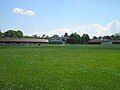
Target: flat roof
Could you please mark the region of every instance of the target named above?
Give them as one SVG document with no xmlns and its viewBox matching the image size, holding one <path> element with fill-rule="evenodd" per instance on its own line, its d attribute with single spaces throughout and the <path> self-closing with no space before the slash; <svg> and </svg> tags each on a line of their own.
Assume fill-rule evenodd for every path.
<svg viewBox="0 0 120 90">
<path fill-rule="evenodd" d="M 28 38 L 0 38 L 0 42 L 29 42 L 33 43 L 31 42 L 36 43 L 48 43 L 49 42 L 48 39 L 40 39 Z"/>
</svg>

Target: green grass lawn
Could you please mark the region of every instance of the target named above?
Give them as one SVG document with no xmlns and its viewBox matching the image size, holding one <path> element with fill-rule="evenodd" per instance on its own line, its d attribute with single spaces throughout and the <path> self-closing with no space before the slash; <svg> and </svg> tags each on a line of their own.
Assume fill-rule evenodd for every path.
<svg viewBox="0 0 120 90">
<path fill-rule="evenodd" d="M 30 90 L 120 90 L 120 45 L 114 46 L 108 46 L 110 45 L 104 46 L 83 46 L 79 45 L 57 46 L 51 46 L 47 45 L 45 46 L 41 45 L 43 46 L 33 46 L 35 47 L 27 46 L 1 46 L 0 49 L 0 90 Z"/>
</svg>

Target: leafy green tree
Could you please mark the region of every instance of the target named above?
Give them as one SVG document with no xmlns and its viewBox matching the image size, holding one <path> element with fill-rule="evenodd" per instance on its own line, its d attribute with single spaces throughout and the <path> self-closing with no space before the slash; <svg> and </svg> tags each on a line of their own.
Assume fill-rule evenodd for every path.
<svg viewBox="0 0 120 90">
<path fill-rule="evenodd" d="M 76 42 L 75 38 L 68 38 L 66 41 L 67 44 L 76 44 Z"/>
<path fill-rule="evenodd" d="M 116 39 L 115 35 L 111 35 L 111 37 L 113 40 L 117 40 Z"/>
<path fill-rule="evenodd" d="M 20 38 L 24 37 L 23 36 L 23 32 L 19 30 L 17 31 L 11 30 L 7 30 L 9 31 L 4 32 L 4 36 L 7 37 Z"/>
<path fill-rule="evenodd" d="M 66 43 L 67 43 L 67 39 L 69 39 L 69 37 L 68 33 L 65 33 L 63 37 L 63 41 Z"/>
<path fill-rule="evenodd" d="M 2 33 L 0 29 L 0 31 L 0 36 Z"/>
<path fill-rule="evenodd" d="M 120 40 L 120 35 L 116 35 L 116 40 Z"/>
<path fill-rule="evenodd" d="M 44 39 L 46 35 L 44 33 L 41 38 Z"/>
<path fill-rule="evenodd" d="M 16 32 L 16 37 L 18 38 L 22 38 L 23 36 L 23 32 L 19 30 L 17 31 Z"/>
<path fill-rule="evenodd" d="M 0 32 L 0 38 L 3 38 L 4 37 L 4 33 L 1 32 L 1 29 Z"/>
<path fill-rule="evenodd" d="M 32 38 L 32 36 L 25 35 L 25 36 L 22 37 L 24 38 Z"/>
<path fill-rule="evenodd" d="M 98 39 L 102 39 L 102 36 L 99 36 Z"/>
<path fill-rule="evenodd" d="M 95 36 L 93 36 L 93 39 L 97 39 L 97 37 Z"/>
<path fill-rule="evenodd" d="M 76 33 L 72 33 L 70 36 L 70 38 L 76 39 L 75 40 L 76 44 L 80 44 L 81 43 L 81 39 L 80 35 Z"/>
<path fill-rule="evenodd" d="M 32 38 L 37 38 L 39 36 L 35 35 L 32 35 Z"/>
<path fill-rule="evenodd" d="M 7 30 L 9 31 L 4 32 L 4 36 L 7 37 L 16 37 L 16 31 L 12 30 Z"/>
<path fill-rule="evenodd" d="M 52 36 L 54 37 L 60 37 L 56 34 L 54 35 Z"/>
<path fill-rule="evenodd" d="M 108 36 L 103 36 L 103 39 L 109 39 L 110 41 L 111 37 L 112 36 L 110 36 L 106 35 Z"/>
<path fill-rule="evenodd" d="M 82 44 L 87 44 L 89 40 L 90 39 L 88 34 L 83 34 L 82 39 Z"/>
<path fill-rule="evenodd" d="M 49 39 L 49 36 L 45 36 L 45 39 Z"/>
<path fill-rule="evenodd" d="M 68 37 L 69 36 L 68 33 L 65 33 L 64 37 Z"/>
<path fill-rule="evenodd" d="M 114 40 L 120 40 L 120 33 L 115 33 L 117 34 L 111 35 L 111 38 Z"/>
</svg>

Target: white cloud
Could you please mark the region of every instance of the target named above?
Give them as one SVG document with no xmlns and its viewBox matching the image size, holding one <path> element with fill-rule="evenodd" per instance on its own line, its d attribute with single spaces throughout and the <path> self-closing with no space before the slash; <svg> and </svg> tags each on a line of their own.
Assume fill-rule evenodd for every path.
<svg viewBox="0 0 120 90">
<path fill-rule="evenodd" d="M 21 8 L 14 8 L 12 11 L 13 13 L 18 14 L 22 14 L 26 15 L 31 16 L 35 14 L 35 12 L 31 10 L 25 10 Z"/>
<path fill-rule="evenodd" d="M 36 34 L 42 36 L 40 35 L 45 34 L 51 36 L 55 34 L 57 34 L 61 36 L 61 35 L 65 35 L 63 34 L 67 32 L 70 36 L 71 33 L 75 33 L 76 32 L 81 35 L 84 34 L 88 34 L 91 36 L 89 37 L 98 36 L 111 35 L 116 33 L 120 33 L 120 22 L 116 20 L 109 22 L 107 25 L 103 26 L 99 24 L 95 23 L 92 23 L 88 25 L 80 25 L 75 27 L 61 28 L 54 29 L 50 31 L 47 32 L 43 31 L 39 31 L 37 28 L 33 34 Z"/>
</svg>

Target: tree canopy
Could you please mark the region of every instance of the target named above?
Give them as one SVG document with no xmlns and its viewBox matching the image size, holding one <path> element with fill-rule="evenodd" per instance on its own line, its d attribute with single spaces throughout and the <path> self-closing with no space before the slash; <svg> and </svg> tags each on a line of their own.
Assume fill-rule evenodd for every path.
<svg viewBox="0 0 120 90">
<path fill-rule="evenodd" d="M 97 37 L 95 36 L 93 36 L 93 39 L 97 39 Z"/>
<path fill-rule="evenodd" d="M 82 39 L 82 44 L 87 44 L 87 43 L 89 40 L 90 39 L 88 34 L 83 34 Z"/>
<path fill-rule="evenodd" d="M 23 32 L 19 30 L 17 31 L 11 30 L 7 30 L 9 31 L 4 32 L 4 37 L 9 37 L 18 38 L 22 38 L 23 36 Z"/>
<path fill-rule="evenodd" d="M 75 40 L 76 44 L 80 44 L 81 43 L 81 39 L 80 35 L 76 33 L 72 33 L 70 36 L 70 38 L 76 39 Z"/>
</svg>

